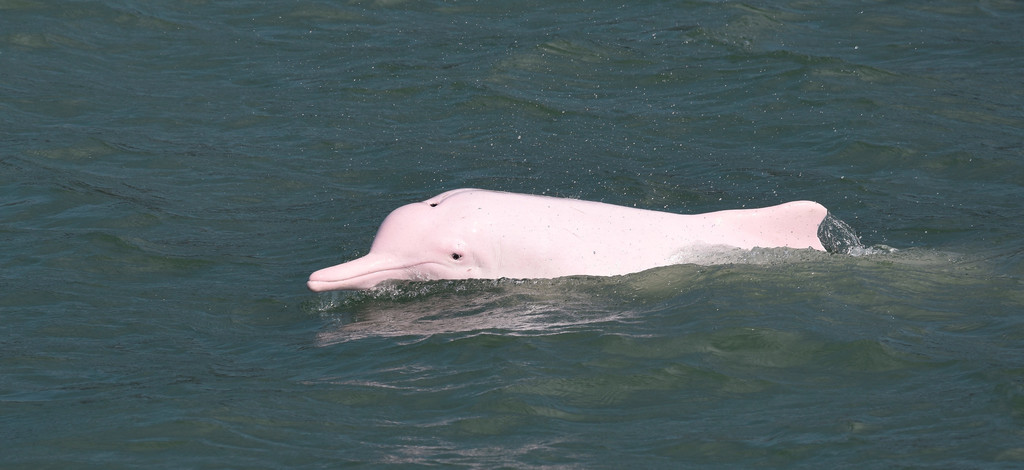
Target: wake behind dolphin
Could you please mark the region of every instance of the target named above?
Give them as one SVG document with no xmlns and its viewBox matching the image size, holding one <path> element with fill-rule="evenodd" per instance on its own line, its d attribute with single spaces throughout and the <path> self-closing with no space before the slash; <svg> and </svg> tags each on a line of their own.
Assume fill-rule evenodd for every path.
<svg viewBox="0 0 1024 470">
<path fill-rule="evenodd" d="M 313 291 L 370 289 L 386 280 L 406 280 L 530 278 L 553 278 L 576 275 L 610 276 L 634 273 L 672 264 L 702 261 L 698 258 L 688 259 L 686 253 L 712 247 L 738 249 L 783 247 L 814 250 L 839 249 L 851 239 L 847 236 L 835 237 L 831 224 L 823 229 L 829 212 L 820 204 L 810 201 L 796 201 L 765 208 L 722 211 L 691 215 L 674 214 L 589 201 L 474 189 L 454 189 L 424 201 L 399 207 L 383 221 L 367 256 L 312 273 L 306 285 Z"/>
</svg>

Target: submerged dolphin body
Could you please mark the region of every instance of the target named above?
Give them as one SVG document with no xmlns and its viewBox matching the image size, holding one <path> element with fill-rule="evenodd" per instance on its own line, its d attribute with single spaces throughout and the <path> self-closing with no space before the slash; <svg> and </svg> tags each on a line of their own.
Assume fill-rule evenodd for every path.
<svg viewBox="0 0 1024 470">
<path fill-rule="evenodd" d="M 399 207 L 384 220 L 366 256 L 312 273 L 306 285 L 313 291 L 369 289 L 386 280 L 426 280 L 443 279 L 552 278 L 575 275 L 609 276 L 627 274 L 688 261 L 680 254 L 701 247 L 729 247 L 742 249 L 784 247 L 825 251 L 817 231 L 828 213 L 825 207 L 812 201 L 797 201 L 759 209 L 730 210 L 691 215 L 675 214 L 580 200 L 473 189 L 455 189 L 424 201 Z"/>
</svg>

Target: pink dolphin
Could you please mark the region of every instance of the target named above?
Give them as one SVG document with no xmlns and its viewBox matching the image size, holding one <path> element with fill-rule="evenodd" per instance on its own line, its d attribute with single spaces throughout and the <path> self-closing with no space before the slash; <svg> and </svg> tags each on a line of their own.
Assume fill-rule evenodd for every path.
<svg viewBox="0 0 1024 470">
<path fill-rule="evenodd" d="M 612 276 L 633 273 L 681 262 L 679 253 L 697 246 L 725 246 L 743 249 L 780 247 L 825 250 L 816 233 L 827 214 L 826 208 L 812 201 L 797 201 L 760 209 L 730 210 L 694 215 L 682 215 L 580 200 L 473 189 L 455 189 L 424 201 L 399 207 L 383 221 L 367 256 L 312 273 L 306 286 L 313 291 L 369 289 L 386 280 L 425 280 L 444 279 L 551 278 L 574 275 Z"/>
</svg>

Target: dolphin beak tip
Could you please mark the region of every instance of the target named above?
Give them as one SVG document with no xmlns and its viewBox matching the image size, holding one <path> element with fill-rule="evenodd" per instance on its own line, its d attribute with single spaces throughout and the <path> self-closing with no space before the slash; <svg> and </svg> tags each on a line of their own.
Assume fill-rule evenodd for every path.
<svg viewBox="0 0 1024 470">
<path fill-rule="evenodd" d="M 337 280 L 325 273 L 326 269 L 322 269 L 311 274 L 306 283 L 308 289 L 313 292 L 321 292 L 333 290 L 337 290 Z"/>
<path fill-rule="evenodd" d="M 308 280 L 306 285 L 309 290 L 313 292 L 321 292 L 327 290 L 321 281 Z"/>
<path fill-rule="evenodd" d="M 390 279 L 405 279 L 404 266 L 389 257 L 371 253 L 361 258 L 318 270 L 310 275 L 306 284 L 308 289 L 314 292 L 318 292 L 338 290 L 364 290 L 372 288 L 381 282 Z"/>
</svg>

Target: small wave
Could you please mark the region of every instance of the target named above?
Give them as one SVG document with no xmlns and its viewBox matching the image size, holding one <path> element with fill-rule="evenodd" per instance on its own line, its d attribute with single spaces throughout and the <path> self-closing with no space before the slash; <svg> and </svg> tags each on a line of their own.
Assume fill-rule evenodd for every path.
<svg viewBox="0 0 1024 470">
<path fill-rule="evenodd" d="M 876 245 L 869 247 L 864 246 L 855 246 L 848 248 L 845 254 L 856 257 L 868 256 L 872 256 L 895 253 L 899 251 L 898 249 L 885 245 Z"/>
</svg>

